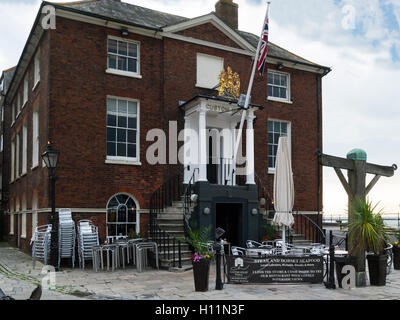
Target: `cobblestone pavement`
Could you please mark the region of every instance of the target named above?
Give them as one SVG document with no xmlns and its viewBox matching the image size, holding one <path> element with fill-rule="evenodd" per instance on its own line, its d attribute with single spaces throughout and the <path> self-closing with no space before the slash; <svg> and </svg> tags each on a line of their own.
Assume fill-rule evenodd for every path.
<svg viewBox="0 0 400 320">
<path fill-rule="evenodd" d="M 394 270 L 388 275 L 386 286 L 380 287 L 367 286 L 363 288 L 327 290 L 323 284 L 285 285 L 281 284 L 257 285 L 241 285 L 225 284 L 223 290 L 215 290 L 215 264 L 212 264 L 210 272 L 209 292 L 194 292 L 193 271 L 179 272 L 170 272 L 162 270 L 148 269 L 139 274 L 134 267 L 127 267 L 125 270 L 94 272 L 89 265 L 85 270 L 78 268 L 64 268 L 56 274 L 56 288 L 43 290 L 42 300 L 74 299 L 117 299 L 142 300 L 146 299 L 159 300 L 379 300 L 400 299 L 400 270 Z M 45 277 L 41 273 L 44 264 L 37 262 L 33 269 L 31 257 L 14 248 L 0 246 L 0 287 L 6 294 L 18 299 L 27 299 L 34 288 Z"/>
</svg>

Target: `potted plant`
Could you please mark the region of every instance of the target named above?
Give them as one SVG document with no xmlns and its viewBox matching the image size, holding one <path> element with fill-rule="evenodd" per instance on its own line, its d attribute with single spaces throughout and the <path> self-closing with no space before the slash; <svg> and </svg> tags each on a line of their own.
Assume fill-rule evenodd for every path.
<svg viewBox="0 0 400 320">
<path fill-rule="evenodd" d="M 394 234 L 397 240 L 393 244 L 392 253 L 393 251 L 393 266 L 395 270 L 400 270 L 400 242 L 399 244 L 400 236 L 400 229 L 397 229 Z"/>
<path fill-rule="evenodd" d="M 208 291 L 209 273 L 210 263 L 214 256 L 212 251 L 209 250 L 209 246 L 211 245 L 211 226 L 210 226 L 201 230 L 188 230 L 188 236 L 190 237 L 185 240 L 192 246 L 194 252 L 191 257 L 191 261 L 193 266 L 193 273 L 194 277 L 195 291 Z"/>
<path fill-rule="evenodd" d="M 377 205 L 373 206 L 369 201 L 356 200 L 352 208 L 352 218 L 349 222 L 349 238 L 351 242 L 353 252 L 357 256 L 363 256 L 365 252 L 368 252 L 367 257 L 369 273 L 370 285 L 381 286 L 386 285 L 387 256 L 384 249 L 387 247 L 388 239 L 388 234 L 381 215 L 381 211 L 375 212 Z"/>
<path fill-rule="evenodd" d="M 263 225 L 263 227 L 265 232 L 265 236 L 261 239 L 264 241 L 272 241 L 278 239 L 280 239 L 280 237 L 276 226 L 269 224 Z"/>
</svg>

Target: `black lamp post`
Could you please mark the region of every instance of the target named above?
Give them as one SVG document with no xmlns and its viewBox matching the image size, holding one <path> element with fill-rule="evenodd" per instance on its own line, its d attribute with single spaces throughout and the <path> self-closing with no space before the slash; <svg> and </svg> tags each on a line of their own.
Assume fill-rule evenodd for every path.
<svg viewBox="0 0 400 320">
<path fill-rule="evenodd" d="M 58 271 L 58 224 L 55 207 L 55 182 L 56 180 L 55 171 L 58 162 L 59 152 L 53 149 L 49 140 L 47 147 L 45 151 L 41 156 L 46 165 L 49 170 L 50 188 L 51 205 L 52 209 L 48 217 L 48 223 L 52 225 L 51 233 L 50 256 L 50 264 Z"/>
</svg>

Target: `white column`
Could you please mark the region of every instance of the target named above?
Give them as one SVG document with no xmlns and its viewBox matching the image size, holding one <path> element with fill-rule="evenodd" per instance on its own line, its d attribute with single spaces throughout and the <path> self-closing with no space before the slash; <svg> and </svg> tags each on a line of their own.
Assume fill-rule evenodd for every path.
<svg viewBox="0 0 400 320">
<path fill-rule="evenodd" d="M 199 177 L 198 181 L 208 181 L 207 178 L 207 143 L 206 120 L 206 111 L 205 106 L 202 105 L 199 110 L 199 141 L 198 145 L 199 149 L 198 148 L 199 170 Z"/>
<path fill-rule="evenodd" d="M 232 139 L 231 150 L 231 157 L 232 161 L 229 176 L 230 176 L 232 185 L 236 185 L 236 159 L 237 159 L 236 155 L 234 155 L 235 150 L 236 136 L 236 130 L 237 123 L 235 122 L 231 122 L 230 126 Z M 232 175 L 231 177 L 232 171 L 233 169 L 234 171 L 233 177 Z"/>
<path fill-rule="evenodd" d="M 246 160 L 247 158 L 246 165 L 246 184 L 255 184 L 255 178 L 254 180 L 255 175 L 254 158 L 254 137 L 253 120 L 255 119 L 254 112 L 253 110 L 249 109 L 247 115 L 246 144 Z"/>
</svg>

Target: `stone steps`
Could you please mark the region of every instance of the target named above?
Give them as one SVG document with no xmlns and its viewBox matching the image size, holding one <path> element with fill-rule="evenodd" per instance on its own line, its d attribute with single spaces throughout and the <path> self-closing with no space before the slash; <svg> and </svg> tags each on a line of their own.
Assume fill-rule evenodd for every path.
<svg viewBox="0 0 400 320">
<path fill-rule="evenodd" d="M 168 249 L 168 241 L 160 241 L 158 244 L 160 264 L 160 267 L 174 272 L 178 272 L 188 270 L 192 268 L 191 259 L 192 252 L 188 243 L 184 242 L 181 243 L 181 256 L 182 268 L 178 268 L 178 245 L 177 240 L 184 240 L 183 201 L 173 201 L 171 206 L 164 209 L 163 213 L 158 214 L 157 219 L 158 226 L 170 236 Z M 175 265 L 174 267 L 173 258 L 174 253 L 172 248 L 173 242 L 173 238 L 175 238 Z M 195 207 L 192 205 L 189 212 Z M 169 260 L 168 257 L 168 252 L 169 254 Z M 169 251 L 164 251 L 164 249 Z"/>
</svg>

